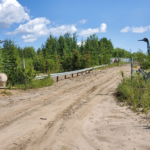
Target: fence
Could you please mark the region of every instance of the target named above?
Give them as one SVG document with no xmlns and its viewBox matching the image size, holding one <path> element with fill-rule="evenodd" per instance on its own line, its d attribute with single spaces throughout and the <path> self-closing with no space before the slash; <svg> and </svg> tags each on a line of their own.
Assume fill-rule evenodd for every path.
<svg viewBox="0 0 150 150">
<path fill-rule="evenodd" d="M 115 58 L 111 58 L 110 60 L 110 64 L 114 63 L 115 61 L 119 62 L 117 61 L 120 60 L 126 63 L 129 62 L 131 62 L 131 58 L 121 58 L 117 57 Z"/>
<path fill-rule="evenodd" d="M 56 77 L 56 81 L 58 82 L 59 80 L 59 76 L 65 76 L 65 80 L 67 76 L 68 75 L 72 75 L 73 78 L 73 74 L 77 74 L 77 77 L 79 73 L 83 74 L 83 73 L 88 71 L 90 74 L 90 70 L 91 71 L 96 68 L 99 68 L 107 65 L 99 65 L 101 66 L 92 67 L 79 70 L 66 72 L 51 74 L 52 79 L 53 78 Z M 36 76 L 34 79 L 36 80 L 43 79 L 49 75 L 44 75 L 42 76 Z"/>
</svg>

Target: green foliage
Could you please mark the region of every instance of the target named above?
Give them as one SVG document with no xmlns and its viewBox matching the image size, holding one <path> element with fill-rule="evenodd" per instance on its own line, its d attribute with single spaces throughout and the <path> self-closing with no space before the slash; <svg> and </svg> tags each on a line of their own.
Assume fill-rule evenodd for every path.
<svg viewBox="0 0 150 150">
<path fill-rule="evenodd" d="M 138 52 L 133 54 L 134 61 L 137 61 L 140 66 L 142 66 L 143 69 L 150 69 L 150 57 L 148 53 L 146 54 L 144 54 L 142 50 L 138 49 L 140 50 Z"/>
<path fill-rule="evenodd" d="M 34 47 L 24 47 L 23 49 L 19 47 L 17 47 L 18 52 L 20 57 L 23 58 L 32 58 L 33 59 L 36 55 L 36 53 Z"/>
<path fill-rule="evenodd" d="M 117 56 L 122 57 L 126 57 L 130 53 L 126 51 L 126 50 L 118 48 L 114 49 L 112 42 L 106 38 L 103 38 L 99 40 L 97 36 L 94 34 L 88 37 L 86 41 L 85 42 L 81 41 L 81 46 L 77 46 L 77 36 L 75 32 L 71 38 L 70 32 L 63 35 L 65 36 L 59 36 L 59 38 L 53 37 L 51 34 L 44 45 L 43 43 L 41 47 L 37 51 L 37 55 L 34 59 L 33 64 L 35 70 L 38 71 L 43 72 L 43 73 L 48 71 L 46 70 L 51 70 L 51 72 L 69 71 L 72 70 L 81 69 L 87 67 L 99 65 L 104 64 L 108 64 L 110 61 L 111 56 L 115 57 Z"/>
<path fill-rule="evenodd" d="M 125 63 L 123 61 L 119 59 L 119 65 L 123 65 Z"/>
<path fill-rule="evenodd" d="M 148 53 L 146 56 L 146 58 L 144 58 L 143 65 L 142 64 L 143 68 L 144 69 L 150 69 L 150 57 Z"/>
<path fill-rule="evenodd" d="M 143 52 L 143 51 L 139 49 L 139 51 L 138 52 L 133 54 L 134 58 L 134 60 L 138 62 L 140 66 L 143 66 L 146 58 L 146 56 Z"/>
<path fill-rule="evenodd" d="M 25 89 L 24 90 L 26 89 L 39 88 L 40 88 L 52 85 L 54 81 L 53 80 L 51 77 L 47 77 L 47 78 L 40 80 L 31 80 L 33 81 L 26 83 L 28 84 L 17 84 L 16 83 L 15 88 L 21 89 Z"/>
<path fill-rule="evenodd" d="M 124 72 L 121 70 L 120 72 L 123 78 L 124 78 Z"/>
<path fill-rule="evenodd" d="M 132 110 L 137 111 L 135 112 L 141 111 L 147 113 L 150 108 L 150 84 L 146 84 L 145 81 L 142 76 L 138 75 L 134 75 L 134 77 L 131 81 L 131 78 L 124 77 L 122 81 L 119 85 L 117 89 L 118 91 L 118 99 L 120 102 L 124 102 L 132 108 Z"/>
<path fill-rule="evenodd" d="M 117 46 L 117 48 L 113 50 L 112 56 L 115 57 L 119 57 L 130 58 L 131 57 L 131 53 L 127 51 L 124 49 L 118 48 Z"/>
<path fill-rule="evenodd" d="M 12 40 L 5 40 L 4 45 L 3 43 L 2 54 L 3 60 L 0 65 L 1 65 L 1 71 L 6 74 L 8 78 L 7 85 L 11 87 L 12 86 L 16 84 L 24 84 L 31 81 L 35 75 L 33 72 L 32 62 L 31 64 L 30 62 L 30 69 L 26 68 L 26 70 L 23 69 L 22 64 L 20 64 L 20 60 L 19 53 L 17 49 L 17 47 Z"/>
<path fill-rule="evenodd" d="M 26 84 L 30 83 L 33 79 L 37 72 L 40 73 L 47 73 L 50 69 L 50 72 L 58 72 L 75 70 L 103 64 L 109 64 L 111 56 L 115 57 L 117 56 L 124 57 L 127 51 L 118 48 L 114 49 L 112 42 L 106 38 L 98 39 L 98 37 L 94 34 L 88 37 L 86 41 L 81 41 L 81 46 L 77 45 L 77 36 L 75 32 L 72 36 L 69 32 L 63 35 L 65 36 L 60 36 L 57 38 L 50 35 L 47 39 L 45 43 L 39 48 L 36 53 L 34 47 L 27 46 L 23 48 L 16 45 L 14 41 L 6 39 L 4 43 L 2 48 L 0 48 L 0 71 L 6 73 L 8 77 L 7 85 L 12 86 L 19 84 Z M 23 58 L 25 61 L 25 69 L 22 68 Z"/>
</svg>

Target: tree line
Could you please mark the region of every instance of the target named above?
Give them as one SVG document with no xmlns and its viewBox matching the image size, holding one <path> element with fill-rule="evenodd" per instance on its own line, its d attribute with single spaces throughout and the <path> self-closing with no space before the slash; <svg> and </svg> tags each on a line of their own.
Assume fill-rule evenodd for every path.
<svg viewBox="0 0 150 150">
<path fill-rule="evenodd" d="M 128 58 L 132 55 L 127 50 L 120 48 L 114 48 L 113 44 L 110 39 L 105 38 L 98 39 L 98 37 L 94 34 L 88 37 L 85 41 L 81 40 L 81 44 L 79 46 L 77 43 L 77 36 L 75 32 L 72 36 L 70 33 L 67 33 L 62 36 L 56 37 L 50 35 L 42 46 L 36 50 L 35 49 L 34 47 L 26 47 L 22 48 L 16 44 L 13 40 L 7 38 L 0 49 L 0 71 L 2 71 L 6 73 L 9 77 L 13 79 L 16 78 L 16 71 L 21 77 L 20 73 L 21 74 L 25 76 L 26 74 L 22 73 L 25 72 L 29 75 L 33 72 L 37 71 L 41 73 L 52 72 L 58 72 L 69 71 L 78 69 L 82 69 L 88 67 L 104 64 L 108 64 L 110 62 L 110 58 L 113 57 L 128 57 Z M 26 69 L 24 72 L 22 69 L 22 60 L 25 59 L 26 65 Z M 10 74 L 15 74 L 12 78 Z"/>
</svg>

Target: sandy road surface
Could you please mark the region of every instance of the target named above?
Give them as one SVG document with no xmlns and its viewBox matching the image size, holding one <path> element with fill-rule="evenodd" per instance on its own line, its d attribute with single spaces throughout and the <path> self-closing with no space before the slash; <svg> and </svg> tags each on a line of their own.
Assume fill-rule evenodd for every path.
<svg viewBox="0 0 150 150">
<path fill-rule="evenodd" d="M 35 90 L 31 90 L 24 93 L 22 92 L 16 95 L 0 97 L 0 150 L 150 150 L 150 133 L 149 122 L 145 119 L 144 115 L 137 115 L 130 110 L 120 106 L 116 103 L 114 95 L 115 90 L 118 84 L 122 80 L 119 71 L 122 69 L 127 76 L 130 72 L 130 66 L 122 66 L 120 67 L 111 68 L 100 71 L 94 71 L 93 74 L 88 74 L 60 81 L 52 86 Z"/>
</svg>

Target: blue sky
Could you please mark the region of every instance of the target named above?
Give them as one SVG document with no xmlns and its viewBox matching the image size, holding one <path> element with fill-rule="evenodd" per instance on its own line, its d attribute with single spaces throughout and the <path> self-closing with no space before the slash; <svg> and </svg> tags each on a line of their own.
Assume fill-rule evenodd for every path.
<svg viewBox="0 0 150 150">
<path fill-rule="evenodd" d="M 123 48 L 129 51 L 132 49 L 132 52 L 137 52 L 139 48 L 146 53 L 147 49 L 146 43 L 136 41 L 139 39 L 148 38 L 150 41 L 150 7 L 150 0 L 125 0 L 127 1 L 119 0 L 92 0 L 94 1 L 88 0 L 35 0 L 0 0 L 0 41 L 9 38 L 13 39 L 20 47 L 33 46 L 36 50 L 43 45 L 51 32 L 53 36 L 58 37 L 68 31 L 72 34 L 72 33 L 76 32 L 78 36 L 78 43 L 82 40 L 80 39 L 86 40 L 86 37 L 92 34 L 96 33 L 99 39 L 105 37 L 111 40 L 115 48 L 118 47 Z"/>
</svg>

